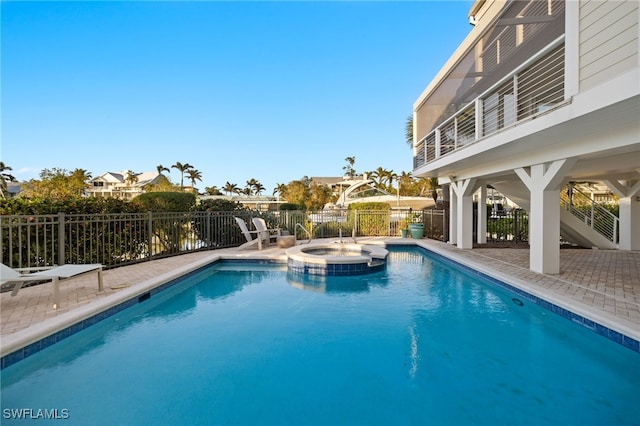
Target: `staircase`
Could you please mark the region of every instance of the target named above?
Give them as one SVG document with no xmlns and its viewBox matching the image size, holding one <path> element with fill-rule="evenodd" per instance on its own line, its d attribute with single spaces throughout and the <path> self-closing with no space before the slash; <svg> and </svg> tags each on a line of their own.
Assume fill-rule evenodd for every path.
<svg viewBox="0 0 640 426">
<path fill-rule="evenodd" d="M 597 247 L 601 249 L 617 249 L 618 239 L 619 219 L 607 209 L 592 200 L 590 196 L 578 190 L 572 186 L 569 192 L 569 186 L 561 190 L 560 195 L 561 214 L 560 219 L 560 232 L 563 239 L 569 242 L 585 247 Z M 506 182 L 492 183 L 493 187 L 525 209 L 529 211 L 529 192 L 522 182 L 512 181 Z"/>
<path fill-rule="evenodd" d="M 566 189 L 561 191 L 560 196 L 561 210 L 561 235 L 566 239 L 579 245 L 594 246 L 603 249 L 616 249 L 618 242 L 619 219 L 606 208 L 592 200 L 590 196 L 580 191 L 572 185 L 568 185 Z"/>
</svg>

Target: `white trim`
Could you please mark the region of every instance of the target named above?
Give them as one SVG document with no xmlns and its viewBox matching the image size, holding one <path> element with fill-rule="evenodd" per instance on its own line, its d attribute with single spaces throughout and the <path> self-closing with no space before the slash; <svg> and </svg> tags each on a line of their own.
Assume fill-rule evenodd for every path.
<svg viewBox="0 0 640 426">
<path fill-rule="evenodd" d="M 565 4 L 565 82 L 564 80 L 565 88 L 565 99 L 569 99 L 579 92 L 579 12 L 580 6 L 578 1 L 567 1 Z"/>
</svg>

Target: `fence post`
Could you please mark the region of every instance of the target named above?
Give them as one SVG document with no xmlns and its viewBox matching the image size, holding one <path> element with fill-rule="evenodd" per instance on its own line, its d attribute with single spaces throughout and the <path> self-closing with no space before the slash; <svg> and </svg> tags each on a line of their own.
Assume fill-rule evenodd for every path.
<svg viewBox="0 0 640 426">
<path fill-rule="evenodd" d="M 354 224 L 353 235 L 354 237 L 358 235 L 358 228 L 359 216 L 359 212 L 356 208 L 356 210 L 354 210 Z"/>
<path fill-rule="evenodd" d="M 150 259 L 153 255 L 153 247 L 152 240 L 153 242 L 152 225 L 152 212 L 148 210 L 148 256 Z"/>
<path fill-rule="evenodd" d="M 65 213 L 59 211 L 58 216 L 58 262 L 56 262 L 60 265 L 64 265 L 66 263 L 65 260 Z"/>
<path fill-rule="evenodd" d="M 212 241 L 213 239 L 211 231 L 211 211 L 208 210 L 206 213 L 206 219 L 207 223 L 206 227 L 207 243 L 207 248 L 210 249 L 212 245 Z"/>
</svg>

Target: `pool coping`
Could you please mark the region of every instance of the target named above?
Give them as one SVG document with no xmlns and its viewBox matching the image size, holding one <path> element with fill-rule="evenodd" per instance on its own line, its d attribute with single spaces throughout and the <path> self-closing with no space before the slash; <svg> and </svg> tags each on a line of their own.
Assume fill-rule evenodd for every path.
<svg viewBox="0 0 640 426">
<path fill-rule="evenodd" d="M 300 274 L 319 276 L 338 276 L 361 275 L 378 271 L 384 269 L 388 252 L 385 248 L 377 244 L 358 244 L 350 242 L 335 244 L 339 242 L 327 242 L 323 244 L 305 245 L 299 245 L 289 248 L 285 252 L 287 256 L 288 270 Z M 353 252 L 353 255 L 318 254 L 312 253 L 313 250 L 338 248 Z"/>
<path fill-rule="evenodd" d="M 3 369 L 59 341 L 128 307 L 136 304 L 153 293 L 157 293 L 171 286 L 177 279 L 190 274 L 216 262 L 226 260 L 251 262 L 260 261 L 267 263 L 287 263 L 287 256 L 283 254 L 252 252 L 246 253 L 213 253 L 209 256 L 189 263 L 156 277 L 147 280 L 118 292 L 107 298 L 99 299 L 16 333 L 2 337 L 0 353 L 0 369 Z M 640 352 L 640 330 L 623 323 L 619 319 L 574 303 L 570 299 L 556 296 L 547 291 L 541 290 L 525 280 L 514 277 L 489 268 L 477 262 L 471 261 L 428 240 L 390 239 L 386 240 L 366 241 L 366 245 L 401 246 L 414 246 L 419 247 L 447 262 L 452 263 L 470 273 L 478 275 L 550 311 L 562 316 L 636 352 Z"/>
</svg>

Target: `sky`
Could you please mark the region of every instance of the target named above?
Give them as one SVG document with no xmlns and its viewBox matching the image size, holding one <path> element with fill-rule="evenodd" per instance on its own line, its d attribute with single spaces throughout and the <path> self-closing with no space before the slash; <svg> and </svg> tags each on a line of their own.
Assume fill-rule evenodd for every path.
<svg viewBox="0 0 640 426">
<path fill-rule="evenodd" d="M 472 28 L 466 18 L 473 1 L 312 1 L 246 2 L 190 1 L 36 2 L 0 1 L 1 84 L 1 159 L 19 181 L 37 179 L 43 169 L 87 170 L 95 178 L 108 171 L 156 171 L 159 164 L 171 169 L 170 180 L 180 183 L 180 173 L 172 165 L 186 162 L 203 174 L 197 188 L 223 187 L 227 181 L 244 188 L 247 180 L 257 179 L 270 195 L 276 185 L 307 177 L 342 176 L 347 157 L 355 157 L 354 169 L 360 173 L 381 167 L 399 173 L 412 170 L 412 153 L 405 140 L 405 124 L 415 101 Z"/>
</svg>

